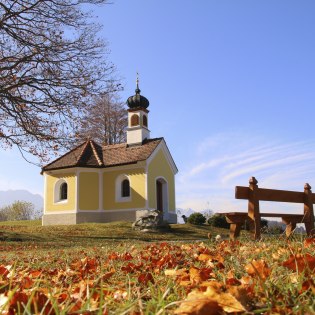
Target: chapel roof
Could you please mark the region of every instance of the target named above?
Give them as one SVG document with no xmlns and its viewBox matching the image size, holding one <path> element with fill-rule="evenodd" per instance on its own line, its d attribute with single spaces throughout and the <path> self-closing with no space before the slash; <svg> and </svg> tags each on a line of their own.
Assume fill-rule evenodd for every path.
<svg viewBox="0 0 315 315">
<path fill-rule="evenodd" d="M 92 140 L 89 139 L 57 159 L 42 168 L 42 173 L 45 171 L 76 167 L 80 167 L 103 168 L 136 163 L 140 161 L 144 161 L 149 158 L 152 153 L 163 139 L 164 138 L 157 138 L 145 140 L 142 144 L 129 146 L 125 143 L 101 146 Z"/>
</svg>

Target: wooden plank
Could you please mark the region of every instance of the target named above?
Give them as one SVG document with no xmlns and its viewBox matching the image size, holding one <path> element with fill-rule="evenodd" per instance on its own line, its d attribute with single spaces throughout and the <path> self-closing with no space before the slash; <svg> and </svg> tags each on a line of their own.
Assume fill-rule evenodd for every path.
<svg viewBox="0 0 315 315">
<path fill-rule="evenodd" d="M 243 223 L 247 217 L 247 214 L 243 215 L 245 214 L 226 214 L 225 217 L 226 217 L 226 221 L 229 223 Z"/>
<path fill-rule="evenodd" d="M 247 212 L 227 212 L 221 213 L 222 212 L 218 213 L 214 213 L 217 215 L 243 215 L 247 216 Z"/>
<path fill-rule="evenodd" d="M 282 216 L 282 222 L 286 224 L 295 223 L 305 223 L 305 219 L 304 215 L 293 215 L 289 216 Z"/>
<path fill-rule="evenodd" d="M 288 202 L 297 203 L 304 203 L 304 192 L 289 191 L 272 189 L 258 188 L 258 194 L 259 200 L 264 201 Z M 235 199 L 248 199 L 249 195 L 249 189 L 248 187 L 240 186 L 236 186 L 235 189 Z M 315 193 L 312 193 L 312 203 L 315 204 Z"/>
<path fill-rule="evenodd" d="M 279 213 L 260 213 L 260 216 L 263 217 L 298 217 L 303 218 L 304 216 L 304 214 L 295 214 Z"/>
<path fill-rule="evenodd" d="M 238 199 L 248 199 L 249 197 L 249 189 L 248 187 L 240 186 L 236 186 L 235 189 L 235 198 Z"/>
<path fill-rule="evenodd" d="M 263 188 L 259 188 L 258 191 L 258 196 L 259 200 L 264 201 L 282 202 L 297 203 L 304 203 L 304 193 L 302 192 L 289 191 L 281 190 L 267 189 Z"/>
</svg>

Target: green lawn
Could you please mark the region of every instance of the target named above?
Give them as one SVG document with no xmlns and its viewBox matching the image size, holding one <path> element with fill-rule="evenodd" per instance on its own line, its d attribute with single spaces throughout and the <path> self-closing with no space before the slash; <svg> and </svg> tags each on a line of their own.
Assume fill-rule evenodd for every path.
<svg viewBox="0 0 315 315">
<path fill-rule="evenodd" d="M 37 243 L 54 242 L 63 246 L 69 246 L 75 244 L 97 244 L 102 242 L 127 240 L 148 241 L 173 241 L 196 240 L 207 239 L 210 232 L 213 236 L 218 234 L 228 236 L 229 232 L 227 229 L 213 228 L 207 225 L 200 226 L 196 226 L 188 224 L 172 224 L 170 231 L 154 233 L 145 233 L 132 230 L 130 222 L 117 222 L 97 224 L 98 223 L 90 223 L 74 225 L 45 226 L 41 226 L 41 220 L 36 221 L 22 221 L 0 222 L 0 240 L 8 242 L 33 242 Z"/>
<path fill-rule="evenodd" d="M 305 236 L 297 235 L 288 240 L 282 237 L 266 237 L 258 242 L 252 241 L 247 232 L 237 241 L 208 239 L 208 233 L 227 237 L 228 230 L 212 228 L 208 226 L 172 225 L 169 232 L 145 234 L 131 230 L 131 223 L 117 222 L 105 224 L 82 224 L 70 226 L 60 226 L 42 227 L 40 221 L 25 221 L 23 222 L 2 222 L 0 226 L 0 314 L 56 314 L 151 315 L 173 314 L 177 315 L 218 314 L 315 314 L 315 239 L 305 239 Z"/>
</svg>

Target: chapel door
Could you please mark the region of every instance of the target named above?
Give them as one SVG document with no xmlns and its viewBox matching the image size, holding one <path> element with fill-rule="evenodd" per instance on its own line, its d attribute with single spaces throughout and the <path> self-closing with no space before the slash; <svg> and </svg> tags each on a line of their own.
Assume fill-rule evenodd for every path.
<svg viewBox="0 0 315 315">
<path fill-rule="evenodd" d="M 163 185 L 161 181 L 157 180 L 156 184 L 156 188 L 157 204 L 157 210 L 161 211 L 162 213 L 164 209 L 163 208 Z"/>
</svg>

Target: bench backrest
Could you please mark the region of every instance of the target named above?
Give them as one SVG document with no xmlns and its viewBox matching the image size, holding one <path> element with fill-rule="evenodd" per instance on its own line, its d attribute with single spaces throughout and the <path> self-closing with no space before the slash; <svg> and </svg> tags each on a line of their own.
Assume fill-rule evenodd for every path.
<svg viewBox="0 0 315 315">
<path fill-rule="evenodd" d="M 258 182 L 255 177 L 251 177 L 249 181 L 249 187 L 236 186 L 235 193 L 235 199 L 244 199 L 248 200 L 248 216 L 254 221 L 257 226 L 256 231 L 260 230 L 260 218 L 259 201 L 289 202 L 290 203 L 304 203 L 304 221 L 309 223 L 309 226 L 314 226 L 314 214 L 313 205 L 315 202 L 315 194 L 312 194 L 311 187 L 307 182 L 304 186 L 304 192 L 288 191 L 283 190 L 267 189 L 258 187 Z"/>
</svg>

